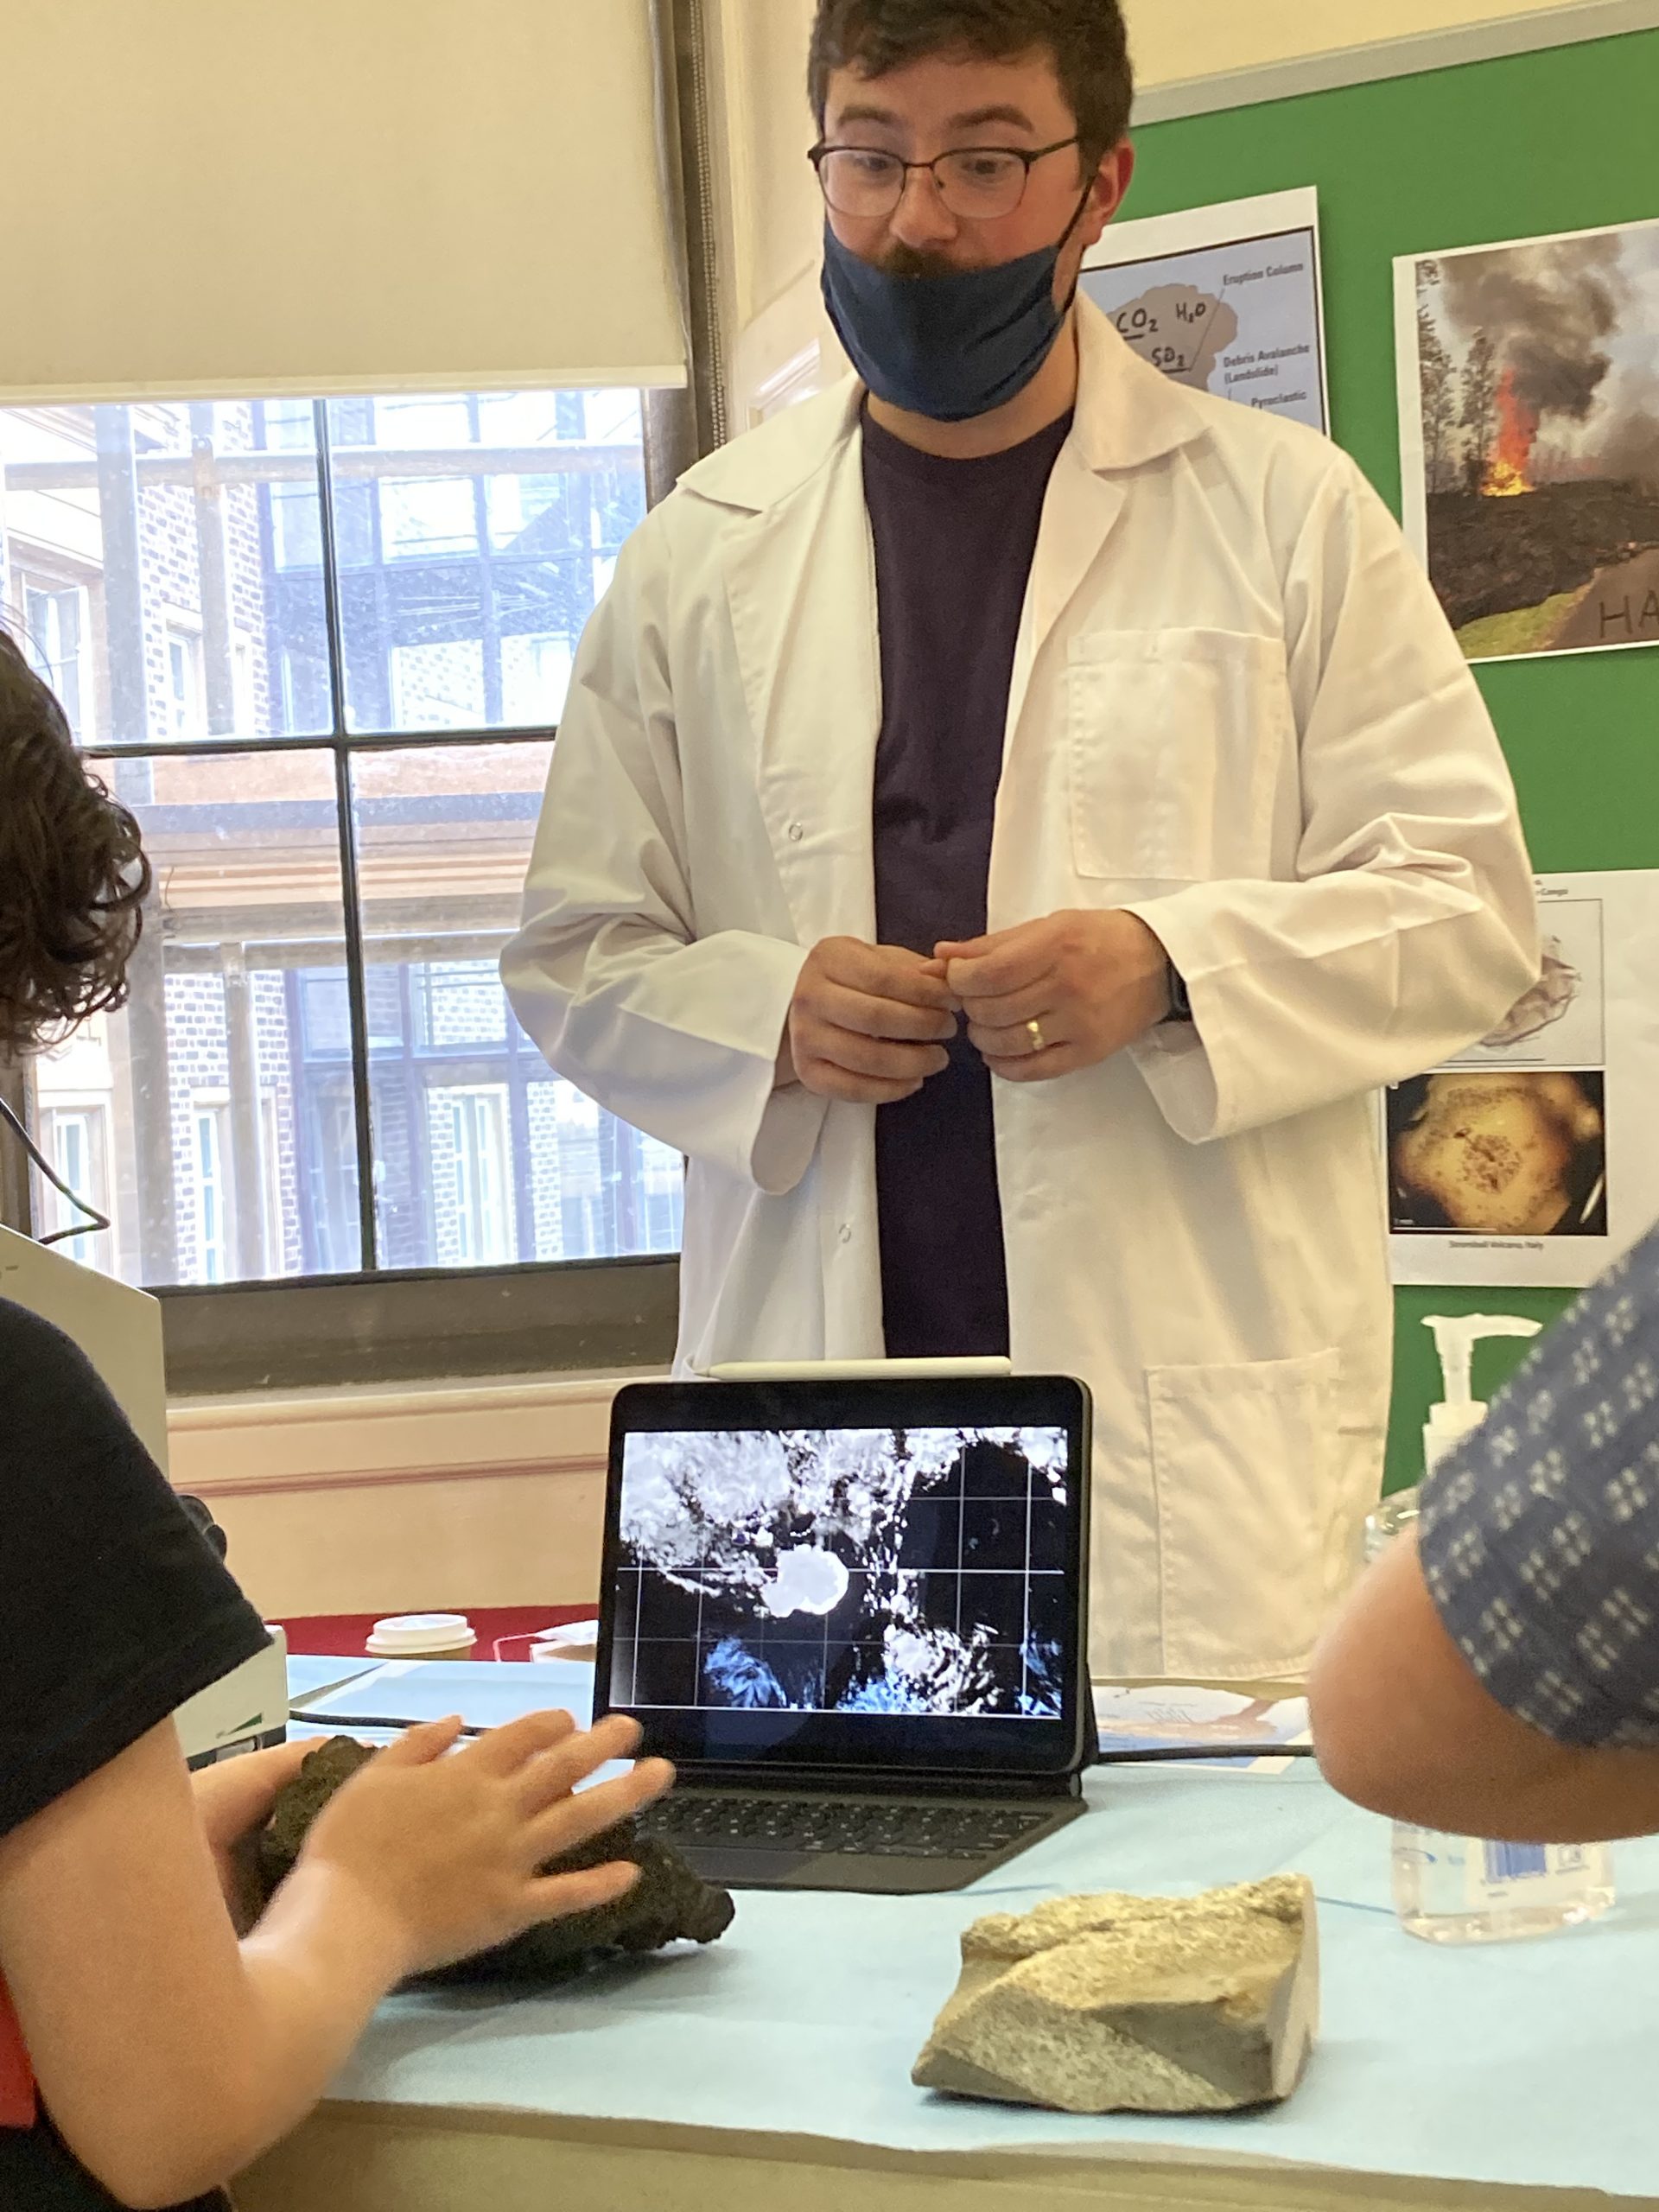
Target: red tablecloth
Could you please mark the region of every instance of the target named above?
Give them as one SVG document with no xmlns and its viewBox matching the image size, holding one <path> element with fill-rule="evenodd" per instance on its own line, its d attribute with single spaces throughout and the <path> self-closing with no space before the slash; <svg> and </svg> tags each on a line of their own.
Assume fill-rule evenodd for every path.
<svg viewBox="0 0 1659 2212">
<path fill-rule="evenodd" d="M 594 1606 L 471 1609 L 457 1605 L 426 1610 L 465 1612 L 479 1638 L 472 1656 L 480 1660 L 528 1661 L 531 1640 L 543 1629 L 594 1617 Z M 366 1641 L 380 1615 L 360 1615 L 311 1617 L 282 1620 L 290 1653 L 354 1657 L 366 1656 Z"/>
</svg>

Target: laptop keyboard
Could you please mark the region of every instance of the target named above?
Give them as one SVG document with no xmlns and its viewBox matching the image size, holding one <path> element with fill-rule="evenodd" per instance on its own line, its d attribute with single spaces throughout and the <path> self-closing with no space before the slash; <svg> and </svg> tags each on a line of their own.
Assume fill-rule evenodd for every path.
<svg viewBox="0 0 1659 2212">
<path fill-rule="evenodd" d="M 718 1846 L 725 1848 L 946 1859 L 980 1859 L 1007 1850 L 1043 1827 L 1052 1819 L 1052 1811 L 944 1802 L 892 1802 L 864 1799 L 791 1798 L 676 1792 L 638 1816 L 645 1833 L 677 1845 Z"/>
</svg>

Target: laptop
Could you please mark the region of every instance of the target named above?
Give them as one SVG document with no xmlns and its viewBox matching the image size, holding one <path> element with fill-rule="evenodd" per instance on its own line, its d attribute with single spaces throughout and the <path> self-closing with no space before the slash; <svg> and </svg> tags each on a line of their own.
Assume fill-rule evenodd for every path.
<svg viewBox="0 0 1659 2212">
<path fill-rule="evenodd" d="M 906 1377 L 639 1384 L 620 1391 L 613 1408 L 594 1710 L 626 1712 L 642 1723 L 645 1751 L 675 1761 L 680 1785 L 644 1819 L 706 1878 L 726 1886 L 910 1894 L 960 1889 L 1052 1834 L 1084 1811 L 1080 1777 L 1095 1741 L 1085 1655 L 1090 1403 L 1084 1385 L 1062 1377 Z"/>
</svg>

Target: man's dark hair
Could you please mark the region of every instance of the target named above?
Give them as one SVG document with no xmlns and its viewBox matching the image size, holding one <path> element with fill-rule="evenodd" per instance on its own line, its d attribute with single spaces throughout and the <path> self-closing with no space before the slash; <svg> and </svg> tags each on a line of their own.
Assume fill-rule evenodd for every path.
<svg viewBox="0 0 1659 2212">
<path fill-rule="evenodd" d="M 880 76 L 928 56 L 948 54 L 1003 61 L 1045 48 L 1053 55 L 1059 82 L 1076 116 L 1084 166 L 1090 171 L 1123 138 L 1129 123 L 1135 86 L 1121 0 L 819 0 L 810 51 L 809 88 L 820 130 L 823 127 L 831 71 L 851 67 L 868 77 Z"/>
<path fill-rule="evenodd" d="M 6 632 L 0 629 L 0 1062 L 31 1052 L 92 1014 L 119 1007 L 126 998 L 125 971 L 140 934 L 150 876 L 136 821 L 82 766 L 64 710 Z"/>
</svg>

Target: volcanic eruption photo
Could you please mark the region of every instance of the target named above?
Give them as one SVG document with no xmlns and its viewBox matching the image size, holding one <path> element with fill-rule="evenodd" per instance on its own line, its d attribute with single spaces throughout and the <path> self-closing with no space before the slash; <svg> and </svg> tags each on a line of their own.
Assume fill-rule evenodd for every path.
<svg viewBox="0 0 1659 2212">
<path fill-rule="evenodd" d="M 1404 410 L 1408 519 L 1442 603 L 1471 660 L 1659 645 L 1659 220 L 1578 235 L 1438 254 L 1402 264 L 1402 325 L 1418 406 Z"/>
</svg>

